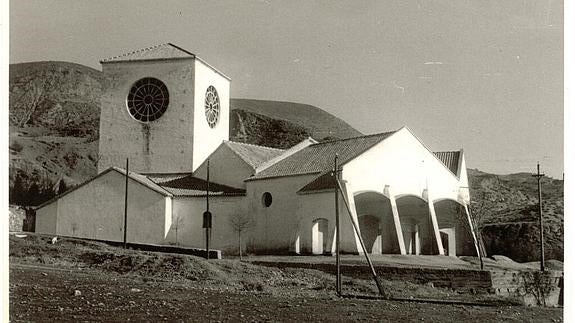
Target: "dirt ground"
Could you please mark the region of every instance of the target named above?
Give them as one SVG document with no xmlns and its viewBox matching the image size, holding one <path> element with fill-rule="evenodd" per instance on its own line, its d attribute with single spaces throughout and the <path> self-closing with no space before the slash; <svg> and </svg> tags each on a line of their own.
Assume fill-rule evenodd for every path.
<svg viewBox="0 0 575 323">
<path fill-rule="evenodd" d="M 53 245 L 50 238 L 38 236 L 19 238 L 10 236 L 10 318 L 11 322 L 34 321 L 243 321 L 251 322 L 278 321 L 391 321 L 420 322 L 424 321 L 445 322 L 469 321 L 482 322 L 562 322 L 563 309 L 501 305 L 491 306 L 440 304 L 426 302 L 374 300 L 351 298 L 338 298 L 334 292 L 334 276 L 314 270 L 270 268 L 232 260 L 206 260 L 191 256 L 144 252 L 111 247 L 103 244 L 60 237 Z M 396 295 L 468 301 L 473 295 L 460 295 L 451 290 L 393 281 L 381 281 L 386 290 Z M 349 294 L 376 295 L 373 282 L 344 278 L 344 291 Z"/>
</svg>

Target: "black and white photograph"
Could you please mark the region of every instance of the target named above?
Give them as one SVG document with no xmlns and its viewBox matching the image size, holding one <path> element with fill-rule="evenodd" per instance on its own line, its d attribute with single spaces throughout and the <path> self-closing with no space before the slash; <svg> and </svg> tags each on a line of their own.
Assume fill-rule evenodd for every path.
<svg viewBox="0 0 575 323">
<path fill-rule="evenodd" d="M 575 161 L 566 148 L 574 143 L 568 134 L 575 119 L 564 100 L 568 93 L 566 42 L 567 3 L 560 0 L 293 0 L 167 0 L 7 0 L 2 5 L 2 84 L 3 128 L 2 164 L 4 224 L 1 322 L 350 322 L 568 322 L 570 289 L 568 252 L 569 234 L 565 235 L 565 209 L 573 213 L 564 181 Z"/>
</svg>

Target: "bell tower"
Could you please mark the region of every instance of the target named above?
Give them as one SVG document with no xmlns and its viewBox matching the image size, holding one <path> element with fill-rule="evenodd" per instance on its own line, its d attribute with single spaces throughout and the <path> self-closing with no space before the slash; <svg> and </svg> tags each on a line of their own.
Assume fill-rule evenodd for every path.
<svg viewBox="0 0 575 323">
<path fill-rule="evenodd" d="M 125 167 L 126 158 L 130 159 L 130 170 L 146 173 L 192 172 L 225 140 L 229 139 L 229 101 L 230 79 L 195 55 L 175 45 L 168 43 L 114 57 L 101 61 L 104 78 L 102 86 L 98 173 L 112 166 Z"/>
</svg>

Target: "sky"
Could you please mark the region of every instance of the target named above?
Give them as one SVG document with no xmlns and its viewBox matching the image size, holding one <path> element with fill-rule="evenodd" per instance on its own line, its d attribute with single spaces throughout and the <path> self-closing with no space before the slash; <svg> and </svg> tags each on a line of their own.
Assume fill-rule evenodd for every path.
<svg viewBox="0 0 575 323">
<path fill-rule="evenodd" d="M 464 149 L 468 167 L 495 173 L 535 172 L 538 160 L 543 172 L 556 178 L 563 177 L 563 2 L 558 0 L 489 0 L 313 1 L 201 1 L 19 0 L 10 2 L 9 63 L 50 60 L 75 62 L 101 70 L 100 60 L 137 49 L 170 42 L 189 50 L 232 78 L 231 97 L 288 101 L 314 105 L 339 117 L 365 134 L 389 131 L 407 125 L 432 149 L 438 151 Z"/>
</svg>

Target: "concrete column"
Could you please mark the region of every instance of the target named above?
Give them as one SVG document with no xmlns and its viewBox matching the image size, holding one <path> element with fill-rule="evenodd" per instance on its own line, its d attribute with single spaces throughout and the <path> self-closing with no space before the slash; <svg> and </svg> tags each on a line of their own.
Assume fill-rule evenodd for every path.
<svg viewBox="0 0 575 323">
<path fill-rule="evenodd" d="M 385 185 L 384 194 L 389 198 L 393 215 L 393 220 L 399 246 L 401 255 L 406 255 L 406 248 L 403 233 L 399 216 L 398 208 L 396 203 L 395 196 L 393 195 L 389 185 Z"/>
<path fill-rule="evenodd" d="M 433 203 L 433 200 L 431 194 L 429 193 L 429 189 L 427 189 L 427 199 L 429 211 L 432 223 L 434 234 L 439 251 L 438 255 L 444 255 L 443 245 L 441 239 L 440 231 L 439 231 L 437 219 Z"/>
<path fill-rule="evenodd" d="M 351 215 L 350 213 L 351 219 L 348 220 L 355 222 L 358 229 L 359 227 L 358 217 L 357 215 L 353 193 L 348 189 L 348 184 L 346 180 L 341 180 L 342 187 L 344 192 L 343 192 L 349 204 Z M 343 233 L 343 226 L 347 223 L 350 223 L 349 227 L 353 233 L 354 240 L 355 244 L 354 246 L 360 255 L 362 255 L 363 251 L 361 247 L 360 238 L 355 232 L 351 223 L 345 220 L 345 213 L 342 212 L 341 216 L 342 216 L 341 222 L 342 226 L 342 232 Z M 342 238 L 345 236 L 342 234 Z M 344 206 L 345 209 L 345 203 Z"/>
</svg>

